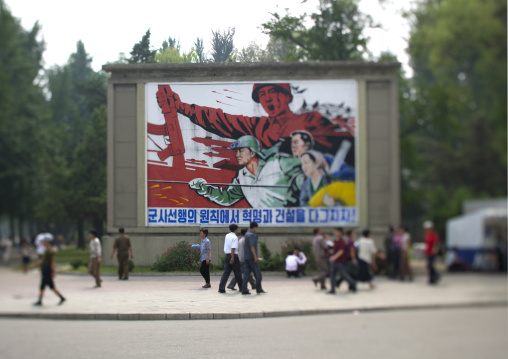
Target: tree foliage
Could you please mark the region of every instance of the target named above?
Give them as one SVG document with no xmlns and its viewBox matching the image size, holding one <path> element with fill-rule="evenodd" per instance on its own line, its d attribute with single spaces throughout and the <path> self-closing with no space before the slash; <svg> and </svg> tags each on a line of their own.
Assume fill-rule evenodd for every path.
<svg viewBox="0 0 508 359">
<path fill-rule="evenodd" d="M 184 53 L 180 54 L 180 51 L 176 48 L 172 47 L 168 47 L 163 51 L 158 52 L 155 56 L 155 61 L 158 63 L 194 63 L 198 62 L 198 56 L 193 48 L 189 53 Z"/>
<path fill-rule="evenodd" d="M 40 165 L 44 170 L 40 177 L 41 181 L 40 201 L 35 208 L 39 220 L 46 223 L 67 223 L 66 227 L 77 225 L 78 246 L 85 247 L 84 227 L 86 223 L 91 224 L 101 233 L 102 223 L 106 219 L 105 211 L 100 205 L 104 205 L 107 197 L 105 183 L 106 159 L 105 150 L 106 136 L 98 125 L 100 114 L 105 125 L 106 118 L 104 108 L 106 101 L 107 78 L 104 73 L 92 71 L 91 58 L 87 53 L 84 45 L 80 40 L 76 47 L 76 52 L 71 55 L 67 64 L 50 69 L 47 74 L 50 96 L 48 107 L 51 111 L 51 132 L 46 140 L 48 145 L 41 154 Z M 94 174 L 85 174 L 85 169 L 95 167 Z M 93 175 L 100 172 L 99 176 Z"/>
<path fill-rule="evenodd" d="M 194 47 L 196 52 L 197 60 L 198 63 L 203 63 L 207 62 L 206 53 L 205 54 L 203 39 L 198 37 L 196 39 L 194 43 Z"/>
<path fill-rule="evenodd" d="M 289 61 L 334 60 L 353 60 L 362 61 L 368 55 L 367 46 L 368 38 L 364 36 L 364 28 L 375 26 L 370 16 L 362 13 L 359 9 L 357 0 L 322 0 L 319 5 L 318 12 L 310 15 L 292 16 L 288 13 L 283 16 L 277 13 L 272 14 L 273 18 L 269 22 L 262 24 L 263 32 L 273 38 L 295 46 L 283 60 Z M 307 22 L 313 24 L 308 27 Z"/>
<path fill-rule="evenodd" d="M 212 31 L 212 38 L 211 42 L 212 46 L 212 56 L 213 62 L 224 62 L 229 61 L 234 53 L 235 48 L 234 45 L 233 40 L 235 32 L 235 28 L 230 28 L 227 30 L 222 31 L 220 30 Z"/>
<path fill-rule="evenodd" d="M 506 1 L 490 0 L 427 0 L 422 2 L 410 16 L 412 24 L 408 50 L 415 75 L 402 86 L 401 109 L 401 132 L 403 184 L 403 203 L 410 204 L 403 214 L 428 216 L 444 226 L 444 217 L 460 214 L 460 206 L 449 206 L 449 202 L 459 199 L 506 196 L 506 132 L 506 103 L 507 99 L 506 86 L 506 30 Z M 440 212 L 439 208 L 449 208 Z M 416 199 L 414 193 L 419 193 Z"/>
<path fill-rule="evenodd" d="M 0 2 L 0 154 L 0 216 L 7 215 L 11 221 L 11 237 L 14 231 L 13 225 L 14 218 L 30 220 L 34 218 L 33 208 L 38 199 L 38 185 L 37 178 L 39 170 L 35 165 L 39 155 L 46 144 L 48 111 L 45 105 L 45 99 L 38 75 L 42 67 L 41 62 L 44 46 L 43 42 L 37 40 L 40 29 L 36 22 L 30 31 L 24 30 L 17 19 L 13 17 L 2 0 Z"/>
<path fill-rule="evenodd" d="M 181 44 L 180 46 L 179 39 L 178 41 L 174 38 L 170 36 L 169 35 L 168 40 L 163 40 L 162 46 L 160 50 L 162 52 L 168 48 L 174 48 L 178 50 L 178 52 L 181 48 Z"/>
<path fill-rule="evenodd" d="M 130 52 L 131 58 L 127 60 L 130 63 L 153 63 L 156 51 L 150 49 L 150 41 L 151 33 L 149 28 L 140 41 L 134 45 L 132 51 Z"/>
</svg>

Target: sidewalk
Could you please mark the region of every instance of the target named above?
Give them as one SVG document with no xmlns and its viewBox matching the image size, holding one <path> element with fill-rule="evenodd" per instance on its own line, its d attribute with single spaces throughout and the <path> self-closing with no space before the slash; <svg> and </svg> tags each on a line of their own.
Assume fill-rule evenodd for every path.
<svg viewBox="0 0 508 359">
<path fill-rule="evenodd" d="M 336 295 L 330 295 L 314 287 L 310 277 L 286 279 L 284 275 L 264 275 L 263 287 L 267 294 L 256 295 L 254 290 L 252 295 L 245 296 L 236 291 L 227 290 L 226 294 L 217 293 L 220 276 L 211 276 L 212 289 L 202 289 L 203 281 L 200 275 L 177 275 L 155 276 L 131 274 L 129 281 L 120 281 L 114 276 L 104 276 L 102 288 L 95 289 L 92 276 L 60 274 L 55 278 L 55 284 L 68 300 L 61 306 L 57 306 L 59 298 L 46 287 L 42 308 L 31 305 L 37 300 L 40 273 L 35 270 L 25 274 L 6 268 L 0 268 L 1 287 L 0 296 L 0 318 L 94 319 L 103 320 L 164 320 L 253 318 L 332 313 L 411 309 L 467 307 L 472 306 L 507 306 L 507 276 L 503 274 L 468 273 L 464 274 L 444 274 L 439 286 L 431 286 L 426 283 L 426 276 L 418 275 L 413 282 L 390 281 L 381 276 L 375 279 L 376 288 L 370 291 L 367 284 L 359 284 L 357 294 L 348 293 L 344 284 Z"/>
</svg>

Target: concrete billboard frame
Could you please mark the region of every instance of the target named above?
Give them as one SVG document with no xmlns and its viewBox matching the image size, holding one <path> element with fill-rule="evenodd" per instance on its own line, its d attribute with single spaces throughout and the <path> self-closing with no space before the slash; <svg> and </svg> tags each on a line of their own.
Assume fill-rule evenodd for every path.
<svg viewBox="0 0 508 359">
<path fill-rule="evenodd" d="M 199 227 L 190 226 L 174 227 L 147 227 L 145 223 L 146 184 L 145 161 L 145 89 L 146 83 L 195 82 L 213 82 L 334 79 L 355 80 L 358 85 L 358 130 L 357 143 L 358 153 L 357 164 L 360 175 L 357 180 L 359 217 L 357 229 L 370 228 L 379 246 L 388 226 L 400 223 L 400 184 L 398 90 L 397 73 L 400 63 L 317 62 L 313 63 L 226 63 L 186 64 L 118 64 L 104 65 L 103 70 L 111 74 L 108 85 L 108 205 L 107 231 L 112 235 L 103 237 L 103 249 L 107 254 L 112 247 L 112 241 L 119 228 L 123 227 L 132 240 L 136 264 L 149 265 L 170 246 L 182 240 L 192 243 L 199 243 Z M 298 240 L 311 240 L 313 227 L 277 227 L 259 228 L 260 239 L 274 252 L 279 252 L 285 241 Z M 217 264 L 219 255 L 223 255 L 223 242 L 227 228 L 211 228 L 209 237 L 212 241 L 212 262 Z M 103 264 L 115 264 L 105 254 Z"/>
</svg>

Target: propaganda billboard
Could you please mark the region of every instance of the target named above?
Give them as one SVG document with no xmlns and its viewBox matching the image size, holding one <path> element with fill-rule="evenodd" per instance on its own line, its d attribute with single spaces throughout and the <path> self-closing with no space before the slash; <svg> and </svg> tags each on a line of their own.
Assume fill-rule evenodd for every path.
<svg viewBox="0 0 508 359">
<path fill-rule="evenodd" d="M 358 220 L 356 180 L 357 176 L 356 126 L 358 107 L 357 83 L 353 80 L 303 80 L 297 81 L 185 83 L 148 83 L 145 88 L 146 150 L 146 226 L 181 226 L 185 225 L 222 226 L 232 223 L 245 225 L 254 220 L 264 226 L 355 226 Z"/>
</svg>

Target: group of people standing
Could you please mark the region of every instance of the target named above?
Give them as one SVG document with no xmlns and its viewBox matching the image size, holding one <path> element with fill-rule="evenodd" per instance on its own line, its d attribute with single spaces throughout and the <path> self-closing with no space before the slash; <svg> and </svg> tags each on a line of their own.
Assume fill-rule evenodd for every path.
<svg viewBox="0 0 508 359">
<path fill-rule="evenodd" d="M 257 234 L 258 224 L 255 222 L 251 222 L 248 229 L 241 229 L 242 236 L 239 240 L 237 235 L 239 228 L 237 224 L 230 224 L 229 227 L 230 232 L 225 236 L 224 251 L 225 256 L 224 263 L 224 271 L 220 281 L 218 293 L 226 293 L 226 285 L 230 275 L 233 271 L 234 277 L 227 286 L 229 290 L 235 290 L 237 283 L 242 295 L 250 295 L 248 288 L 248 283 L 250 283 L 252 288 L 259 294 L 266 293 L 261 286 L 262 276 L 258 261 L 258 238 Z M 201 288 L 211 288 L 209 267 L 211 255 L 210 242 L 208 238 L 208 230 L 205 228 L 200 229 L 201 245 L 201 263 L 200 272 L 206 282 Z M 254 273 L 254 278 L 251 277 Z"/>
<path fill-rule="evenodd" d="M 402 281 L 407 277 L 409 281 L 413 281 L 413 276 L 410 264 L 409 263 L 409 251 L 411 247 L 411 237 L 407 229 L 407 228 L 400 226 L 394 229 L 390 226 L 389 233 L 385 239 L 385 246 L 388 257 L 387 260 L 387 274 L 392 279 L 398 279 Z"/>
<path fill-rule="evenodd" d="M 377 249 L 368 229 L 364 230 L 361 237 L 356 240 L 354 231 L 348 230 L 345 234 L 343 228 L 334 228 L 333 233 L 333 241 L 318 228 L 314 230 L 314 238 L 312 244 L 312 250 L 315 257 L 318 273 L 313 279 L 315 286 L 320 285 L 321 290 L 326 290 L 325 282 L 326 278 L 330 278 L 331 288 L 328 293 L 333 294 L 342 281 L 348 281 L 350 292 L 356 292 L 357 282 L 367 282 L 370 288 L 374 288 L 371 273 L 377 271 L 376 259 L 385 260 L 387 275 L 391 278 L 403 281 L 407 278 L 410 282 L 414 279 L 409 261 L 411 244 L 411 236 L 405 227 L 399 226 L 395 230 L 390 227 L 390 234 L 385 238 L 386 256 Z M 439 237 L 434 230 L 432 221 L 426 221 L 423 225 L 425 232 L 425 237 L 428 277 L 429 284 L 436 284 L 441 277 L 435 268 L 434 263 L 439 251 Z"/>
<path fill-rule="evenodd" d="M 411 237 L 407 229 L 401 225 L 396 228 L 389 227 L 389 233 L 385 239 L 385 247 L 387 255 L 387 268 L 386 273 L 392 279 L 398 279 L 403 282 L 407 276 L 409 281 L 413 281 L 413 275 L 409 261 L 409 251 L 411 247 Z M 440 274 L 436 271 L 434 263 L 440 251 L 440 243 L 439 238 L 432 221 L 425 221 L 423 224 L 424 231 L 425 253 L 427 261 L 428 281 L 429 284 L 437 284 L 440 278 Z"/>
<path fill-rule="evenodd" d="M 375 266 L 374 257 L 384 258 L 384 256 L 376 247 L 373 240 L 371 239 L 369 230 L 364 230 L 360 239 L 355 240 L 355 232 L 350 230 L 345 233 L 343 228 L 338 227 L 333 230 L 333 241 L 318 228 L 314 229 L 314 237 L 312 245 L 312 250 L 315 257 L 318 273 L 313 279 L 315 286 L 320 285 L 321 290 L 326 290 L 325 280 L 330 277 L 331 288 L 328 292 L 330 295 L 336 293 L 336 289 L 344 280 L 348 282 L 350 292 L 356 292 L 357 288 L 357 282 L 367 282 L 372 289 L 373 287 L 370 271 L 371 266 Z M 339 274 L 339 278 L 337 281 L 337 274 Z"/>
</svg>

